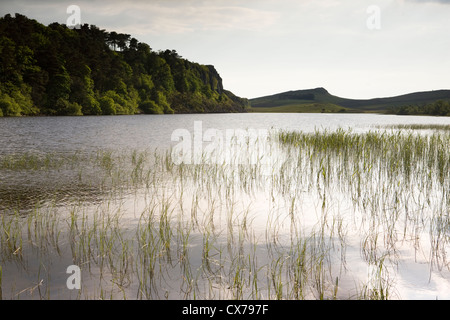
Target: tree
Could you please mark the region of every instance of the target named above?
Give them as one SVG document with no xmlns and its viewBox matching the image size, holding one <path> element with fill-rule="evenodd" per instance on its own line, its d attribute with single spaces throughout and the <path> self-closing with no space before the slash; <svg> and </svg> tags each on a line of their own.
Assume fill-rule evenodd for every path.
<svg viewBox="0 0 450 320">
<path fill-rule="evenodd" d="M 130 41 L 130 35 L 128 34 L 117 34 L 117 45 L 122 51 L 126 49 L 127 49 L 128 44 Z"/>
<path fill-rule="evenodd" d="M 20 14 L 13 16 L 6 14 L 0 21 L 0 114 L 4 116 L 35 115 L 39 114 L 62 115 L 132 114 L 140 112 L 157 113 L 192 112 L 231 110 L 244 110 L 242 100 L 231 98 L 231 94 L 222 90 L 222 81 L 214 67 L 197 64 L 184 59 L 174 50 L 167 50 L 156 53 L 152 51 L 151 47 L 124 33 L 108 32 L 94 25 L 82 24 L 79 29 L 72 29 L 63 24 L 55 23 L 45 26 Z"/>
<path fill-rule="evenodd" d="M 11 97 L 7 94 L 4 93 L 0 95 L 0 110 L 2 111 L 2 115 L 5 116 L 20 116 L 21 114 L 21 109 L 19 104 Z"/>
<path fill-rule="evenodd" d="M 111 32 L 107 35 L 107 41 L 110 46 L 112 46 L 112 48 L 115 52 L 116 51 L 116 47 L 118 42 L 118 36 L 117 32 L 113 32 L 115 31 Z"/>
<path fill-rule="evenodd" d="M 115 115 L 117 111 L 116 110 L 116 105 L 113 99 L 107 96 L 104 96 L 99 99 L 99 104 L 103 115 Z"/>
<path fill-rule="evenodd" d="M 60 114 L 61 113 L 57 106 L 64 106 L 64 104 L 56 104 L 61 99 L 68 101 L 69 100 L 69 96 L 71 92 L 71 78 L 63 64 L 60 68 L 60 72 L 54 75 L 50 78 L 49 83 L 47 87 L 47 109 L 52 113 Z"/>
<path fill-rule="evenodd" d="M 162 108 L 155 102 L 151 100 L 146 100 L 139 105 L 139 108 L 146 114 L 162 114 L 164 113 Z"/>
<path fill-rule="evenodd" d="M 135 38 L 131 38 L 129 46 L 129 49 L 137 51 L 138 49 L 138 45 L 139 43 L 137 39 Z"/>
</svg>

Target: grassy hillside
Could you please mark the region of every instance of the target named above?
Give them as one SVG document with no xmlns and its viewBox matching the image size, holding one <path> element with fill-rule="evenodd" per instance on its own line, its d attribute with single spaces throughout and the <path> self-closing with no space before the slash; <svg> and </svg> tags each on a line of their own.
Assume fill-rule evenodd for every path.
<svg viewBox="0 0 450 320">
<path fill-rule="evenodd" d="M 250 100 L 251 107 L 252 112 L 389 112 L 397 108 L 410 105 L 426 105 L 441 100 L 450 100 L 450 90 L 442 90 L 412 93 L 393 97 L 369 99 L 363 100 L 342 98 L 332 95 L 323 88 L 316 88 L 316 89 L 292 91 L 277 94 L 253 99 Z"/>
<path fill-rule="evenodd" d="M 288 104 L 283 105 L 274 107 L 252 107 L 249 112 L 268 113 L 324 113 L 347 112 L 355 112 L 354 110 L 329 103 L 297 103 L 293 102 Z"/>
</svg>

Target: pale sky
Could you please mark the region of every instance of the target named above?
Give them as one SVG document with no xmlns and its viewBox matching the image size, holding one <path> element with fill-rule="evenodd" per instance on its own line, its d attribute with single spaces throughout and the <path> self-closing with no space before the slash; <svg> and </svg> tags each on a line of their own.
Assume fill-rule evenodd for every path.
<svg viewBox="0 0 450 320">
<path fill-rule="evenodd" d="M 142 42 L 148 43 L 153 50 L 175 49 L 184 58 L 197 63 L 214 65 L 223 79 L 224 87 L 241 97 L 252 98 L 286 91 L 324 87 L 332 94 L 346 98 L 365 98 L 384 97 L 429 90 L 450 89 L 450 0 L 237 0 L 211 0 L 119 1 L 83 0 L 63 1 L 1 0 L 0 5 L 0 15 L 21 13 L 46 25 L 52 22 L 66 23 L 70 16 L 67 12 L 68 5 L 77 5 L 80 9 L 81 23 L 93 24 L 103 29 L 129 34 Z"/>
</svg>

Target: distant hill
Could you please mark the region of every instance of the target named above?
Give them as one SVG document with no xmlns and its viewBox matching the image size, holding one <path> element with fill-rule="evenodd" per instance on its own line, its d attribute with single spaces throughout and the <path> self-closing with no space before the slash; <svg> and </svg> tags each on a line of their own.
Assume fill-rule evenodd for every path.
<svg viewBox="0 0 450 320">
<path fill-rule="evenodd" d="M 417 106 L 429 104 L 441 100 L 450 100 L 450 90 L 442 90 L 419 92 L 392 97 L 368 99 L 351 99 L 343 98 L 332 95 L 324 88 L 315 88 L 315 89 L 291 91 L 253 99 L 250 100 L 251 108 L 252 112 L 388 112 L 405 106 L 412 105 Z"/>
</svg>

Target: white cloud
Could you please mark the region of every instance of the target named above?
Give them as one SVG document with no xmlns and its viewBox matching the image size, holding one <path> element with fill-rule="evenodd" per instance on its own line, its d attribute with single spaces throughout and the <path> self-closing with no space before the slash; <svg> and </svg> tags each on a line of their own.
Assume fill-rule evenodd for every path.
<svg viewBox="0 0 450 320">
<path fill-rule="evenodd" d="M 225 30 L 229 31 L 234 29 L 241 30 L 253 30 L 258 31 L 273 25 L 279 16 L 271 12 L 264 11 L 242 7 L 212 6 L 206 6 L 196 7 L 192 6 L 172 8 L 162 7 L 152 7 L 147 8 L 146 12 L 151 16 L 153 21 L 148 22 L 151 27 L 151 32 L 160 34 L 169 33 L 183 33 L 199 31 L 212 31 Z M 147 20 L 146 17 L 141 17 L 141 22 Z"/>
<path fill-rule="evenodd" d="M 324 85 L 330 92 L 351 97 L 393 95 L 400 91 L 404 93 L 410 88 L 442 88 L 448 85 L 450 38 L 449 0 L 244 0 L 176 0 L 128 1 L 76 0 L 76 4 L 80 6 L 82 22 L 96 25 L 101 28 L 134 35 L 139 41 L 147 42 L 155 50 L 170 48 L 175 49 L 183 56 L 193 61 L 215 65 L 223 78 L 227 88 L 243 96 L 252 97 L 273 93 L 283 89 L 292 90 Z M 0 14 L 20 12 L 45 24 L 56 21 L 64 24 L 67 18 L 66 9 L 72 2 L 51 0 L 36 1 L 28 0 L 0 0 Z M 372 4 L 381 8 L 381 30 L 368 30 L 366 22 L 368 17 L 367 9 Z M 355 88 L 355 94 L 348 93 L 349 88 Z"/>
<path fill-rule="evenodd" d="M 134 32 L 138 34 L 154 33 L 159 34 L 186 33 L 198 31 L 235 30 L 252 30 L 259 31 L 271 26 L 279 19 L 279 14 L 269 10 L 263 10 L 256 7 L 247 7 L 246 2 L 226 1 L 202 1 L 198 0 L 192 1 L 121 1 L 117 0 L 111 1 L 89 1 L 83 0 L 75 2 L 81 9 L 82 19 L 84 23 L 97 24 L 103 23 L 102 27 L 111 27 L 115 29 L 123 27 L 129 29 L 127 33 Z M 45 21 L 64 23 L 66 19 L 65 10 L 72 2 L 48 0 L 44 1 L 33 1 L 29 0 L 15 1 L 1 0 L 0 5 L 0 12 L 4 14 L 8 12 L 19 12 L 30 17 L 45 15 Z"/>
<path fill-rule="evenodd" d="M 194 1 L 132 1 L 128 2 L 118 1 L 98 2 L 100 1 L 84 2 L 78 2 L 85 22 L 92 21 L 93 25 L 101 21 L 104 27 L 113 28 L 118 31 L 137 34 L 182 34 L 200 31 L 241 30 L 252 30 L 259 31 L 274 24 L 280 16 L 276 13 L 256 8 L 250 8 L 243 5 L 232 5 L 215 1 L 208 2 Z"/>
</svg>

